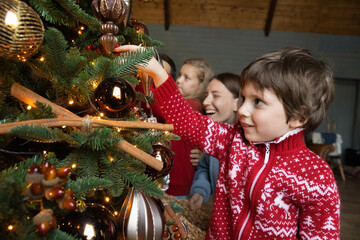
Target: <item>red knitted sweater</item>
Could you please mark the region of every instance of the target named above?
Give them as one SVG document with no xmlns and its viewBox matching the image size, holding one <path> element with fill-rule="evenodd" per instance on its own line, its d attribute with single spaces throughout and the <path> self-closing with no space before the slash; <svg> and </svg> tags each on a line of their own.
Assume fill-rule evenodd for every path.
<svg viewBox="0 0 360 240">
<path fill-rule="evenodd" d="M 188 140 L 220 160 L 219 178 L 217 183 L 213 213 L 206 239 L 339 239 L 340 203 L 337 187 L 331 169 L 321 158 L 305 147 L 302 130 L 295 130 L 271 142 L 252 144 L 245 139 L 240 126 L 217 123 L 206 117 L 192 110 L 190 106 L 183 100 L 172 79 L 169 79 L 154 91 L 154 97 L 159 102 L 163 113 L 168 122 L 174 124 L 175 133 Z"/>
</svg>

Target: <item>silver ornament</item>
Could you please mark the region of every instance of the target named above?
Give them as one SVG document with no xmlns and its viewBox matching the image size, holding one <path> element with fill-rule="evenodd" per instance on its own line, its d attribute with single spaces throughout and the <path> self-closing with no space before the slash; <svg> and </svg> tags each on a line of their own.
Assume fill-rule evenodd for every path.
<svg viewBox="0 0 360 240">
<path fill-rule="evenodd" d="M 159 204 L 155 199 L 150 197 L 145 194 L 140 190 L 138 190 L 133 187 L 128 194 L 124 202 L 118 217 L 118 240 L 157 240 L 162 239 L 165 223 L 164 216 Z"/>
</svg>

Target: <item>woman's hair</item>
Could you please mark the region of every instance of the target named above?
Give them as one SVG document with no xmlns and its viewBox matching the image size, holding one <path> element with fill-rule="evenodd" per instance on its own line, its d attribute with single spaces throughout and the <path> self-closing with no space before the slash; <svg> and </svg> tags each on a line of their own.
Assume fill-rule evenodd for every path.
<svg viewBox="0 0 360 240">
<path fill-rule="evenodd" d="M 260 90 L 269 89 L 273 90 L 283 104 L 288 120 L 292 119 L 304 122 L 303 128 L 308 132 L 315 130 L 321 123 L 334 97 L 335 91 L 334 82 L 331 69 L 327 63 L 312 56 L 310 52 L 306 50 L 294 48 L 287 48 L 282 50 L 266 54 L 249 64 L 243 71 L 241 75 L 241 89 L 246 83 L 250 82 L 254 84 L 256 88 Z"/>
<path fill-rule="evenodd" d="M 163 53 L 159 53 L 159 58 L 160 56 L 161 61 L 165 61 L 166 62 L 170 65 L 171 69 L 170 75 L 171 75 L 173 79 L 176 79 L 176 66 L 173 60 L 167 55 Z"/>
<path fill-rule="evenodd" d="M 209 82 L 210 82 L 215 79 L 216 79 L 219 81 L 232 93 L 234 99 L 235 98 L 239 98 L 240 92 L 240 76 L 236 74 L 225 72 L 227 73 L 222 73 L 215 75 L 211 78 Z"/>
<path fill-rule="evenodd" d="M 202 101 L 204 92 L 209 81 L 214 74 L 214 73 L 209 63 L 205 60 L 201 58 L 190 58 L 186 60 L 185 60 L 183 64 L 183 65 L 188 64 L 194 67 L 198 70 L 197 72 L 197 76 L 199 80 L 200 83 L 199 90 L 197 95 L 198 99 L 199 97 Z"/>
</svg>

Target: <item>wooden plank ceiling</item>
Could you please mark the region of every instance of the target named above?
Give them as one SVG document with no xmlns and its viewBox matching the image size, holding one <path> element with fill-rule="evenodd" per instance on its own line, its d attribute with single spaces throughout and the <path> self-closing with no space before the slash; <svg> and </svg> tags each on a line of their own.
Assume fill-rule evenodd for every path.
<svg viewBox="0 0 360 240">
<path fill-rule="evenodd" d="M 133 18 L 145 24 L 164 24 L 164 29 L 171 28 L 171 24 L 220 27 L 246 29 L 255 29 L 264 30 L 266 36 L 273 30 L 327 34 L 360 36 L 360 0 L 146 0 L 133 0 L 132 8 Z"/>
</svg>

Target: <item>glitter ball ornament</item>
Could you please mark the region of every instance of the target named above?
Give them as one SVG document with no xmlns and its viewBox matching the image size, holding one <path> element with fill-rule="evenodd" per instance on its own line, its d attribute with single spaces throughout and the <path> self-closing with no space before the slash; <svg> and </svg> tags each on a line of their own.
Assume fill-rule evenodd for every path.
<svg viewBox="0 0 360 240">
<path fill-rule="evenodd" d="M 136 103 L 136 95 L 134 90 L 130 84 L 125 80 L 119 77 L 114 78 L 110 78 L 103 81 L 99 84 L 94 93 L 95 105 L 98 110 L 103 113 L 106 117 L 111 118 L 118 118 L 123 117 L 130 112 Z"/>
<path fill-rule="evenodd" d="M 0 0 L 0 56 L 7 59 L 18 60 L 22 61 L 36 53 L 42 43 L 44 35 L 44 29 L 42 21 L 36 12 L 24 2 L 15 0 Z"/>
<path fill-rule="evenodd" d="M 158 160 L 163 162 L 163 167 L 161 171 L 158 171 L 148 166 L 146 167 L 145 174 L 154 178 L 155 179 L 161 178 L 169 174 L 170 170 L 172 169 L 173 163 L 173 156 L 170 150 L 165 146 L 161 144 L 157 144 L 153 145 L 153 153 L 150 155 L 154 156 Z"/>
<path fill-rule="evenodd" d="M 118 239 L 125 240 L 136 240 L 140 239 L 145 240 L 161 239 L 164 230 L 165 222 L 161 208 L 156 200 L 143 193 L 141 190 L 137 190 L 134 188 L 132 188 L 126 197 L 126 198 L 120 211 L 118 219 L 118 224 L 119 234 Z"/>
<path fill-rule="evenodd" d="M 83 239 L 100 240 L 117 240 L 117 229 L 116 222 L 112 214 L 108 209 L 101 205 L 93 203 L 89 203 L 82 212 L 80 211 L 72 212 L 60 221 L 59 220 L 60 230 L 61 230 L 69 234 L 79 237 Z"/>
</svg>

